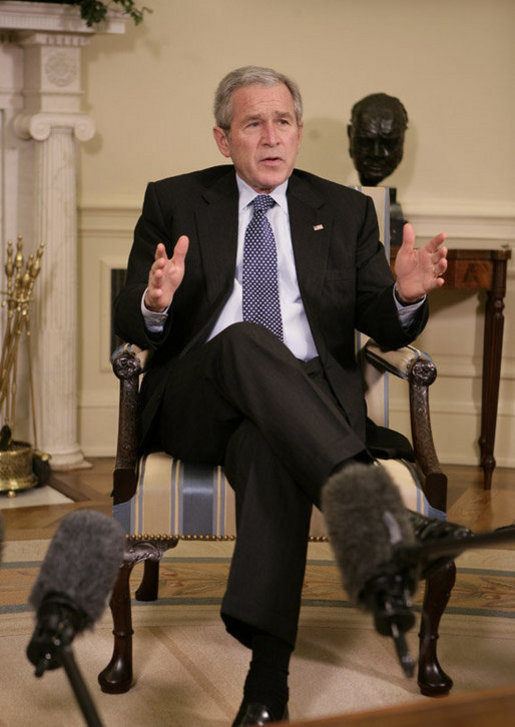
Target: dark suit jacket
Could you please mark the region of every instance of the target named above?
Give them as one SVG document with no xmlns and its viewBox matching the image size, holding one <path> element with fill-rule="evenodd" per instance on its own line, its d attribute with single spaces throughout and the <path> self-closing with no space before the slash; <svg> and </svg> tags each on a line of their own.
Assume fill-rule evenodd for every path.
<svg viewBox="0 0 515 727">
<path fill-rule="evenodd" d="M 142 390 L 142 436 L 147 438 L 159 406 L 165 377 L 164 370 L 174 359 L 204 342 L 233 286 L 237 246 L 238 192 L 233 165 L 224 165 L 148 184 L 141 216 L 135 228 L 134 242 L 129 258 L 126 285 L 115 302 L 115 327 L 119 336 L 140 346 L 156 348 L 151 368 L 144 378 Z M 299 286 L 306 312 L 325 373 L 357 434 L 364 440 L 366 414 L 360 373 L 355 358 L 355 329 L 361 330 L 386 348 L 397 348 L 410 342 L 422 329 L 427 319 L 427 304 L 419 308 L 414 325 L 408 333 L 400 326 L 392 292 L 393 278 L 378 236 L 378 227 L 372 200 L 359 192 L 295 169 L 289 181 L 287 193 L 291 229 Z M 140 309 L 140 305 L 157 243 L 163 241 L 170 256 L 179 236 L 184 234 L 190 237 L 184 280 L 175 295 L 163 335 L 156 339 L 146 333 Z"/>
</svg>

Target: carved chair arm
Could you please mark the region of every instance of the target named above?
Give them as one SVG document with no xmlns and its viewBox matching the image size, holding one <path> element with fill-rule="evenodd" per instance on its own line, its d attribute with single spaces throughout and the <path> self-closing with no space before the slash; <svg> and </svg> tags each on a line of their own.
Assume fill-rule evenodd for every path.
<svg viewBox="0 0 515 727">
<path fill-rule="evenodd" d="M 417 360 L 425 360 L 432 363 L 431 357 L 426 353 L 411 345 L 393 350 L 382 349 L 375 341 L 369 339 L 364 348 L 364 353 L 366 360 L 382 371 L 387 371 L 399 377 L 408 381 L 411 368 Z"/>
<path fill-rule="evenodd" d="M 447 477 L 441 469 L 434 445 L 430 418 L 429 397 L 429 386 L 436 380 L 437 372 L 436 367 L 430 355 L 412 346 L 408 346 L 392 351 L 383 350 L 372 340 L 368 340 L 364 348 L 365 359 L 381 370 L 387 371 L 408 382 L 409 388 L 410 415 L 412 438 L 416 461 L 422 474 L 423 488 L 426 496 L 431 505 L 439 510 L 446 511 L 447 487 Z"/>
<path fill-rule="evenodd" d="M 139 378 L 144 368 L 147 352 L 143 351 L 133 344 L 124 344 L 115 350 L 111 358 L 113 370 L 120 382 L 117 445 L 115 465 L 113 480 L 113 498 L 114 504 L 130 499 L 136 488 L 136 477 L 138 458 L 138 400 Z"/>
</svg>

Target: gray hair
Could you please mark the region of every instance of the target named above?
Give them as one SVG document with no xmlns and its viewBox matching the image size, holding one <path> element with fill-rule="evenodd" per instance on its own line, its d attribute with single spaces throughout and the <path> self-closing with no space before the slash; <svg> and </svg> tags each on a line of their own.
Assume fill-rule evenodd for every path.
<svg viewBox="0 0 515 727">
<path fill-rule="evenodd" d="M 254 66 L 246 66 L 234 70 L 227 74 L 219 84 L 215 94 L 214 113 L 216 125 L 225 130 L 229 130 L 232 122 L 232 100 L 234 91 L 243 86 L 254 85 L 272 86 L 279 84 L 285 84 L 292 96 L 297 124 L 301 125 L 303 112 L 301 95 L 297 83 L 287 76 L 269 68 Z"/>
</svg>

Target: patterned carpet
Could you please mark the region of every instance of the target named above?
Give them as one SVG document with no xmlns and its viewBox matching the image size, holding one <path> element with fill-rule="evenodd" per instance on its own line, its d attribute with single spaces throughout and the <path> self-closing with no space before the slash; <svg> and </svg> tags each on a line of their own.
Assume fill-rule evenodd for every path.
<svg viewBox="0 0 515 727">
<path fill-rule="evenodd" d="M 108 611 L 94 629 L 73 642 L 76 659 L 106 727 L 156 727 L 162 725 L 192 727 L 229 725 L 239 704 L 242 684 L 248 661 L 248 652 L 226 636 L 218 614 L 232 548 L 231 543 L 182 543 L 163 560 L 159 602 L 152 604 L 134 604 L 133 615 L 136 684 L 127 695 L 102 695 L 95 677 L 110 658 L 112 626 Z M 376 635 L 370 617 L 350 607 L 340 586 L 327 544 L 310 545 L 298 645 L 291 664 L 291 717 L 296 720 L 424 700 L 414 680 L 407 680 L 400 671 L 390 640 Z M 441 664 L 455 680 L 454 694 L 512 684 L 515 661 L 515 550 L 484 550 L 467 552 L 459 559 L 457 584 L 442 623 L 439 650 Z M 42 727 L 60 725 L 81 727 L 84 723 L 62 668 L 37 679 L 24 653 L 35 621 L 26 603 L 49 541 L 6 543 L 0 575 L 0 686 L 1 698 L 0 725 L 23 727 L 33 721 Z M 415 628 L 409 635 L 410 652 L 416 656 L 417 640 Z"/>
</svg>

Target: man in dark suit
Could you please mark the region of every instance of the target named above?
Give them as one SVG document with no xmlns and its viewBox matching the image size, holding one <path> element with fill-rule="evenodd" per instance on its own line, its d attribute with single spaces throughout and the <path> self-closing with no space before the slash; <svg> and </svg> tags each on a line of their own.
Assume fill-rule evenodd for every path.
<svg viewBox="0 0 515 727">
<path fill-rule="evenodd" d="M 426 292 L 441 285 L 446 263 L 443 234 L 415 251 L 413 230 L 408 226 L 397 262 L 395 283 L 380 243 L 373 204 L 367 196 L 294 168 L 302 137 L 302 102 L 294 81 L 270 69 L 244 67 L 228 74 L 220 83 L 215 100 L 215 140 L 221 153 L 233 163 L 149 184 L 129 260 L 127 282 L 114 307 L 117 332 L 127 340 L 156 349 L 151 368 L 145 376 L 141 392 L 143 445 L 161 447 L 178 458 L 223 465 L 236 494 L 238 536 L 221 613 L 228 631 L 253 651 L 242 703 L 233 725 L 270 723 L 287 715 L 289 658 L 295 643 L 311 506 L 320 504 L 320 492 L 328 477 L 356 459 L 372 462 L 366 440 L 366 414 L 361 379 L 354 353 L 354 332 L 356 327 L 390 349 L 409 343 L 422 329 L 427 319 Z M 266 281 L 249 251 L 266 237 Z M 261 202 L 269 208 L 265 213 L 257 209 Z"/>
</svg>

